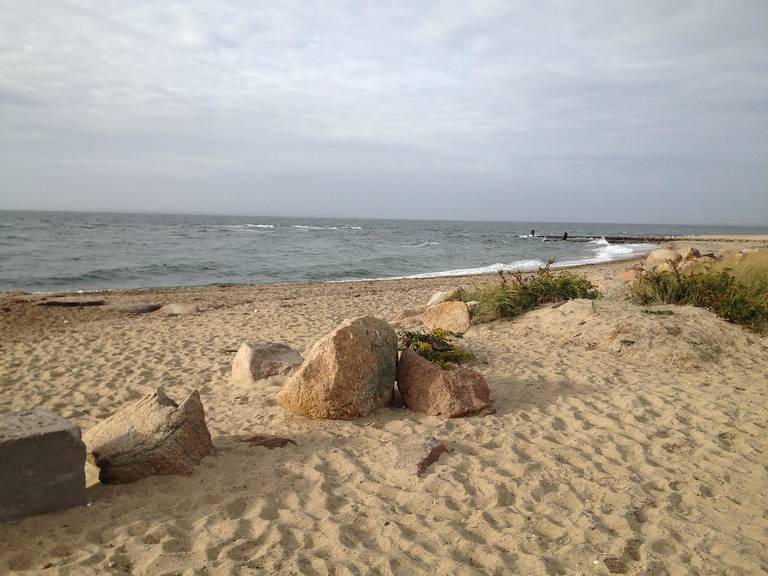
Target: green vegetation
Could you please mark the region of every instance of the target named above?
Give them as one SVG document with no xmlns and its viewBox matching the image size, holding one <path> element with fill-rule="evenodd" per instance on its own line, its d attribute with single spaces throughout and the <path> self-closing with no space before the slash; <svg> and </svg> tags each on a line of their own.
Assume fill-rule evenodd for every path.
<svg viewBox="0 0 768 576">
<path fill-rule="evenodd" d="M 553 273 L 550 269 L 550 263 L 533 275 L 525 276 L 519 272 L 505 274 L 499 271 L 500 283 L 487 283 L 464 296 L 465 301 L 475 301 L 479 303 L 473 314 L 475 321 L 483 322 L 518 316 L 543 304 L 559 302 L 579 298 L 596 299 L 600 294 L 596 287 L 586 278 L 569 272 Z"/>
<path fill-rule="evenodd" d="M 448 342 L 451 334 L 443 330 L 437 329 L 430 332 L 421 332 L 403 331 L 398 333 L 400 350 L 409 349 L 426 359 L 448 370 L 456 368 L 458 364 L 466 362 L 474 358 L 473 354 Z"/>
<path fill-rule="evenodd" d="M 697 266 L 684 270 L 675 267 L 672 271 L 660 272 L 650 272 L 630 285 L 630 298 L 641 304 L 686 304 L 708 309 L 730 322 L 746 326 L 758 332 L 768 332 L 768 253 L 754 253 L 741 258 L 726 258 L 719 262 Z"/>
</svg>

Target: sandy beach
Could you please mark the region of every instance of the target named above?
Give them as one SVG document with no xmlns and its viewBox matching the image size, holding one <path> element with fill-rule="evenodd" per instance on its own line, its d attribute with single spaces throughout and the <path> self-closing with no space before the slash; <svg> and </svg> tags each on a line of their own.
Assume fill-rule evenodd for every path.
<svg viewBox="0 0 768 576">
<path fill-rule="evenodd" d="M 97 468 L 87 465 L 89 506 L 0 526 L 0 572 L 38 574 L 543 574 L 746 575 L 766 573 L 768 560 L 768 340 L 696 307 L 663 306 L 668 315 L 648 314 L 648 308 L 628 303 L 619 275 L 630 264 L 621 262 L 579 268 L 603 291 L 603 299 L 542 307 L 517 319 L 472 326 L 462 344 L 478 357 L 473 366 L 486 376 L 497 412 L 493 415 L 446 420 L 394 406 L 354 421 L 312 421 L 286 413 L 274 399 L 286 379 L 278 376 L 249 388 L 231 383 L 232 356 L 241 343 L 254 338 L 280 341 L 303 351 L 345 318 L 368 314 L 387 319 L 404 309 L 424 304 L 436 289 L 477 285 L 493 276 L 367 282 L 185 288 L 68 295 L 61 299 L 105 299 L 105 306 L 63 308 L 38 306 L 47 296 L 8 293 L 0 296 L 0 413 L 41 406 L 74 421 L 84 430 L 160 385 L 177 401 L 199 389 L 217 456 L 206 457 L 191 476 L 151 477 L 129 485 L 99 485 Z M 421 478 L 393 466 L 398 442 L 417 433 L 432 433 L 450 448 Z M 148 303 L 195 302 L 202 310 L 190 316 L 126 315 L 112 305 Z M 767 247 L 768 238 L 696 240 L 701 249 Z M 237 441 L 258 433 L 292 438 L 296 444 L 270 450 Z"/>
</svg>

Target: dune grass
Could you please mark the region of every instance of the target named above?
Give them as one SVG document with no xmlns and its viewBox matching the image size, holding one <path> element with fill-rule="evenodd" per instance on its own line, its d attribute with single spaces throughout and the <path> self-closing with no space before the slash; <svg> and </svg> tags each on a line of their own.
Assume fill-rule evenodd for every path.
<svg viewBox="0 0 768 576">
<path fill-rule="evenodd" d="M 601 295 L 596 287 L 585 277 L 568 272 L 553 273 L 548 266 L 527 277 L 520 273 L 499 273 L 500 282 L 486 284 L 463 296 L 464 301 L 477 301 L 478 304 L 472 318 L 479 323 L 517 316 L 544 304 L 553 303 L 579 298 L 596 299 Z"/>
<path fill-rule="evenodd" d="M 740 258 L 736 257 L 726 258 L 719 262 L 695 266 L 685 270 L 677 268 L 664 272 L 650 272 L 629 285 L 631 299 L 641 304 L 685 304 L 705 308 L 730 322 L 744 326 L 761 333 L 768 333 L 768 253 L 755 252 Z"/>
<path fill-rule="evenodd" d="M 474 358 L 473 354 L 449 342 L 451 334 L 439 329 L 428 332 L 401 331 L 398 335 L 400 349 L 410 349 L 429 361 L 449 370 L 456 368 L 460 364 L 470 361 Z"/>
</svg>

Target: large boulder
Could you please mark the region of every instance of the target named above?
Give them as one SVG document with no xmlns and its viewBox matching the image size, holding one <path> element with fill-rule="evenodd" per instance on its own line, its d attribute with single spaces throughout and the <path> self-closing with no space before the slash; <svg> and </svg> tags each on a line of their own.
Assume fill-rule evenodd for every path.
<svg viewBox="0 0 768 576">
<path fill-rule="evenodd" d="M 299 352 L 282 343 L 262 341 L 249 341 L 241 345 L 233 360 L 232 369 L 232 380 L 237 383 L 250 385 L 259 380 L 278 375 L 287 375 L 294 371 L 303 362 L 303 358 Z"/>
<path fill-rule="evenodd" d="M 155 392 L 148 394 L 87 431 L 83 437 L 89 453 L 88 458 L 100 469 L 99 480 L 104 483 L 130 483 L 151 475 L 183 474 L 189 475 L 202 458 L 215 452 L 205 420 L 204 409 L 197 391 L 193 392 L 184 402 L 178 405 L 159 387 Z"/>
<path fill-rule="evenodd" d="M 293 374 L 277 397 L 279 403 L 286 409 L 295 414 L 312 418 L 333 419 L 352 419 L 370 414 L 378 408 L 391 402 L 393 394 L 397 356 L 397 337 L 392 327 L 382 320 L 369 316 L 344 321 L 335 329 L 314 344 L 301 367 Z"/>
<path fill-rule="evenodd" d="M 79 427 L 59 416 L 43 410 L 28 410 L 0 415 L 0 522 L 14 521 L 29 516 L 58 511 L 75 506 L 85 505 L 86 499 L 84 466 L 86 454 Z"/>
<path fill-rule="evenodd" d="M 462 334 L 470 328 L 471 324 L 469 309 L 466 303 L 461 301 L 449 301 L 443 303 L 428 307 L 421 317 L 422 320 L 429 330 L 441 329 L 458 335 Z"/>
<path fill-rule="evenodd" d="M 445 291 L 438 291 L 434 293 L 428 301 L 427 306 L 431 306 L 445 302 L 455 300 L 460 300 L 465 293 L 464 289 L 459 287 Z"/>
<path fill-rule="evenodd" d="M 649 268 L 654 268 L 660 264 L 670 261 L 676 264 L 682 260 L 682 255 L 676 250 L 660 248 L 653 251 L 646 256 L 645 261 L 645 265 Z"/>
<path fill-rule="evenodd" d="M 494 412 L 490 397 L 490 392 L 484 377 L 478 372 L 463 368 L 452 370 L 445 370 L 420 356 L 412 350 L 406 349 L 401 354 L 397 367 L 397 385 L 404 402 L 409 409 L 427 414 L 451 418 Z"/>
</svg>

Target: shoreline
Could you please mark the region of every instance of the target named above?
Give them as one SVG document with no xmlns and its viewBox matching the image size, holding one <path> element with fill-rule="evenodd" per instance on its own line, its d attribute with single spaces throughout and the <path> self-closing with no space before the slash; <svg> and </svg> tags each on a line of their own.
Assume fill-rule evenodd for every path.
<svg viewBox="0 0 768 576">
<path fill-rule="evenodd" d="M 274 288 L 285 287 L 337 285 L 373 283 L 389 283 L 405 281 L 445 281 L 465 279 L 492 278 L 498 275 L 497 271 L 474 274 L 451 274 L 419 275 L 382 278 L 349 279 L 318 281 L 313 280 L 289 282 L 237 283 L 216 282 L 208 284 L 105 289 L 71 291 L 37 292 L 31 292 L 15 289 L 0 291 L 0 297 L 15 296 L 20 295 L 38 297 L 55 297 L 109 295 L 127 295 L 145 292 L 160 292 L 167 291 L 245 288 L 270 287 Z M 573 264 L 566 263 L 560 266 L 554 265 L 550 268 L 555 271 L 562 271 L 605 266 L 615 264 L 619 265 L 643 260 L 647 254 L 634 254 L 628 257 L 592 262 Z M 538 269 L 518 270 L 522 274 L 526 275 L 537 273 Z M 651 250 L 655 249 L 661 246 L 654 246 Z M 509 272 L 516 273 L 515 269 Z"/>
<path fill-rule="evenodd" d="M 218 282 L 203 284 L 104 289 L 100 288 L 89 290 L 28 291 L 23 289 L 0 290 L 0 297 L 15 294 L 44 297 L 59 297 L 83 295 L 114 295 L 144 292 L 171 291 L 194 289 L 207 289 L 241 287 L 276 286 L 296 286 L 335 284 L 351 284 L 373 282 L 390 282 L 418 280 L 456 279 L 494 276 L 499 272 L 493 271 L 478 273 L 460 273 L 452 274 L 452 270 L 436 272 L 428 272 L 406 276 L 352 279 L 326 280 L 320 281 L 312 280 L 287 282 L 283 281 L 254 283 L 238 283 Z M 647 253 L 657 248 L 692 243 L 707 243 L 706 250 L 713 251 L 720 249 L 734 250 L 737 244 L 741 244 L 740 248 L 760 247 L 768 249 L 768 235 L 725 235 L 721 236 L 685 236 L 651 246 L 647 252 L 631 254 L 625 257 L 574 263 L 566 261 L 561 264 L 554 263 L 552 270 L 570 270 L 637 261 L 644 259 Z M 520 269 L 521 274 L 535 273 L 537 269 Z"/>
</svg>

